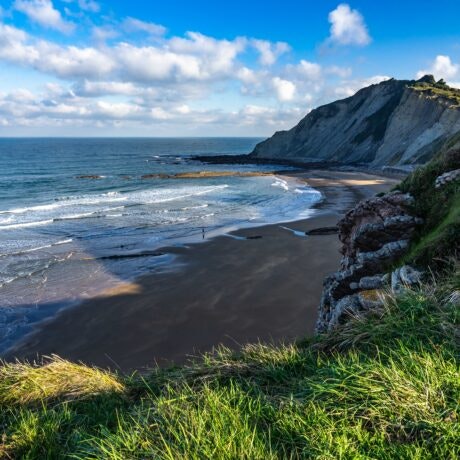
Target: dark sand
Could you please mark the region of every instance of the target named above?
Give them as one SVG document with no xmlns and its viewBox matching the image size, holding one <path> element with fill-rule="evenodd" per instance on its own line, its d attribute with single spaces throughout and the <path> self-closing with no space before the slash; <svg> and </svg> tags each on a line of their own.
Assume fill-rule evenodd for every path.
<svg viewBox="0 0 460 460">
<path fill-rule="evenodd" d="M 85 301 L 78 306 L 64 310 L 51 319 L 44 321 L 7 353 L 6 359 L 25 358 L 32 360 L 44 355 L 57 354 L 64 358 L 104 367 L 119 368 L 125 371 L 170 362 L 181 363 L 189 356 L 211 349 L 221 343 L 234 348 L 249 342 L 262 341 L 288 341 L 311 335 L 313 331 L 324 277 L 338 267 L 340 257 L 338 235 L 324 235 L 300 237 L 277 224 L 232 232 L 239 237 L 258 236 L 262 238 L 247 240 L 221 236 L 185 248 L 166 248 L 167 252 L 176 254 L 179 265 L 177 271 L 147 275 L 101 297 Z M 302 231 L 334 225 L 343 213 L 359 200 L 389 189 L 397 180 L 360 173 L 324 171 L 310 171 L 293 175 L 306 180 L 325 195 L 325 199 L 317 208 L 316 215 L 309 219 L 283 224 L 292 229 Z"/>
</svg>

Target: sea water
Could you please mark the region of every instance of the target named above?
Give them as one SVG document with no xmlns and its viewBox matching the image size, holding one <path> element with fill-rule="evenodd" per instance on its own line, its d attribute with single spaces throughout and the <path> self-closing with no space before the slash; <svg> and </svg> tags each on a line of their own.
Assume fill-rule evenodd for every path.
<svg viewBox="0 0 460 460">
<path fill-rule="evenodd" d="M 203 171 L 273 171 L 275 166 L 245 165 L 204 165 L 190 158 L 195 155 L 249 153 L 260 139 L 250 138 L 92 139 L 41 139 L 0 139 L 0 351 L 47 308 L 51 310 L 98 294 L 104 290 L 148 272 L 167 269 L 171 262 L 167 254 L 161 256 L 158 250 L 163 247 L 191 243 L 238 228 L 293 220 L 310 216 L 312 205 L 321 198 L 319 192 L 294 180 L 273 176 L 246 177 L 162 178 L 141 178 L 149 174 L 171 174 Z M 97 176 L 96 180 L 78 176 Z"/>
</svg>

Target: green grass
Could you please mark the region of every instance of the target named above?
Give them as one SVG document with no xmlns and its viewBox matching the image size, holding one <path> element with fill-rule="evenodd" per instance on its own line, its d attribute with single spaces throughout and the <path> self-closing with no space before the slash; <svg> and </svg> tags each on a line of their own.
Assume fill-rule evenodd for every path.
<svg viewBox="0 0 460 460">
<path fill-rule="evenodd" d="M 437 98 L 443 98 L 451 102 L 454 107 L 460 107 L 460 90 L 455 88 L 450 87 L 444 82 L 441 81 L 436 83 L 418 82 L 414 82 L 410 87 L 416 91 L 419 91 L 427 94 L 432 97 Z"/>
<path fill-rule="evenodd" d="M 3 433 L 0 446 L 0 458 L 146 459 L 212 458 L 223 459 L 249 458 L 254 459 L 302 458 L 339 459 L 456 459 L 460 454 L 460 376 L 459 368 L 460 309 L 457 303 L 460 296 L 460 276 L 457 272 L 444 283 L 406 292 L 395 299 L 390 297 L 384 307 L 352 320 L 333 333 L 296 345 L 272 346 L 258 344 L 246 346 L 237 354 L 222 348 L 185 367 L 153 370 L 144 375 L 118 375 L 66 362 L 54 357 L 46 365 L 5 364 L 0 369 L 0 425 Z"/>
<path fill-rule="evenodd" d="M 413 173 L 397 187 L 401 191 L 410 193 L 415 199 L 414 214 L 424 219 L 424 223 L 421 227 L 413 243 L 409 254 L 404 257 L 404 262 L 413 263 L 423 266 L 431 266 L 435 271 L 453 259 L 458 258 L 460 249 L 460 180 L 450 183 L 439 189 L 435 189 L 435 181 L 437 177 L 445 172 L 460 168 L 460 149 L 451 149 L 442 153 L 436 158 L 425 166 L 418 169 Z M 452 140 L 458 142 L 458 136 Z"/>
</svg>

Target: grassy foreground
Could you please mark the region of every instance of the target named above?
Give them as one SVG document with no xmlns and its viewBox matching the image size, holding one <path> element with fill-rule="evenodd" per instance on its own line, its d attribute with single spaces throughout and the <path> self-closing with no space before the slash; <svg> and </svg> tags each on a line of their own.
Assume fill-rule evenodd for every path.
<svg viewBox="0 0 460 460">
<path fill-rule="evenodd" d="M 0 458 L 23 458 L 38 459 L 55 458 L 160 459 L 199 458 L 236 459 L 314 458 L 327 459 L 456 459 L 460 457 L 460 376 L 459 367 L 460 333 L 460 274 L 459 270 L 446 281 L 390 298 L 384 308 L 354 319 L 331 335 L 319 337 L 313 342 L 274 347 L 261 345 L 247 345 L 238 355 L 222 349 L 185 368 L 155 369 L 146 375 L 123 376 L 67 362 L 55 357 L 40 366 L 24 364 L 4 364 L 0 368 L 0 423 L 1 431 Z"/>
</svg>

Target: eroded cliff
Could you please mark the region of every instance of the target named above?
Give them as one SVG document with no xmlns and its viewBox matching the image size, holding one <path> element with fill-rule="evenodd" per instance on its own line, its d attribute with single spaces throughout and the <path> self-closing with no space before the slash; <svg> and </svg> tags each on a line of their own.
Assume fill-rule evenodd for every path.
<svg viewBox="0 0 460 460">
<path fill-rule="evenodd" d="M 258 144 L 250 156 L 257 159 L 278 159 L 304 162 L 325 161 L 338 162 L 346 164 L 366 164 L 374 167 L 422 164 L 430 160 L 443 144 L 460 131 L 460 91 L 450 88 L 442 81 L 436 83 L 433 77 L 427 75 L 418 81 L 393 79 L 361 89 L 354 96 L 322 106 L 312 111 L 291 130 L 277 132 L 270 138 Z"/>
</svg>

